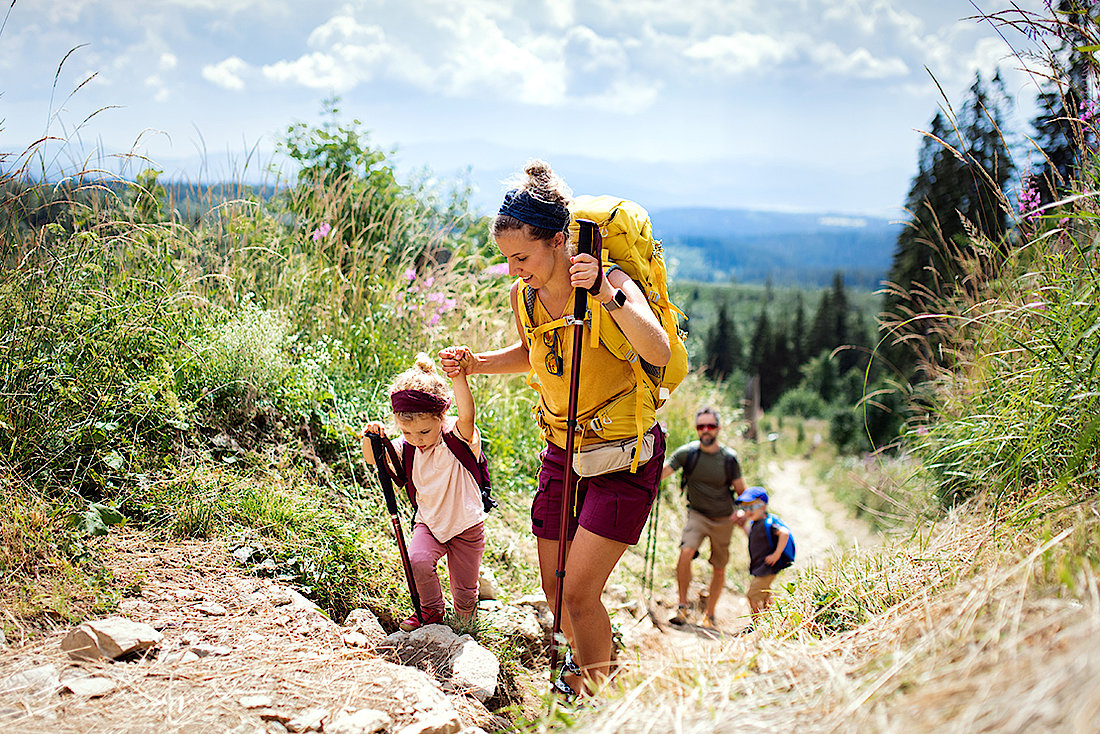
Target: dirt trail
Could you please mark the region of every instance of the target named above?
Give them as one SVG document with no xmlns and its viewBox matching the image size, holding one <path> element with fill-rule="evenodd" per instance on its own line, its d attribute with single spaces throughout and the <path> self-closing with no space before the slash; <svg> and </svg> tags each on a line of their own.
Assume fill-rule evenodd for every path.
<svg viewBox="0 0 1100 734">
<path fill-rule="evenodd" d="M 649 605 L 650 615 L 642 620 L 630 620 L 626 615 L 629 605 L 617 617 L 625 646 L 636 663 L 642 667 L 676 664 L 677 660 L 694 663 L 720 655 L 737 654 L 736 645 L 752 646 L 751 640 L 736 635 L 749 624 L 749 608 L 743 592 L 747 583 L 747 554 L 745 534 L 738 530 L 734 535 L 724 591 L 717 608 L 718 630 L 714 632 L 695 625 L 680 627 L 666 624 L 676 608 L 676 585 L 672 569 L 658 569 L 654 595 Z M 796 539 L 797 559 L 792 569 L 780 575 L 779 580 L 831 553 L 856 544 L 863 547 L 879 542 L 864 523 L 853 517 L 814 476 L 809 462 L 799 459 L 768 462 L 756 476 L 762 477 L 762 484 L 769 493 L 770 509 L 789 525 Z M 710 566 L 705 562 L 706 550 L 693 564 L 693 580 L 689 599 L 696 599 L 710 578 Z M 678 539 L 683 516 L 679 514 L 670 519 L 664 519 L 666 540 L 670 532 Z M 695 622 L 701 619 L 702 599 L 698 610 Z"/>
</svg>

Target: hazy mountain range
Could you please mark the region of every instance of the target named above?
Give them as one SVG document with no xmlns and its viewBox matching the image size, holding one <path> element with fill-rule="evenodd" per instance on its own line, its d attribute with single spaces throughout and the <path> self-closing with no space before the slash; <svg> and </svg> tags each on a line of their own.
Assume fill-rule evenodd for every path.
<svg viewBox="0 0 1100 734">
<path fill-rule="evenodd" d="M 846 284 L 853 287 L 877 288 L 890 266 L 901 224 L 885 219 L 860 216 L 707 208 L 670 208 L 650 211 L 655 236 L 663 241 L 672 278 L 680 280 L 751 283 L 772 280 L 775 284 L 828 285 L 837 271 L 843 271 Z"/>
</svg>

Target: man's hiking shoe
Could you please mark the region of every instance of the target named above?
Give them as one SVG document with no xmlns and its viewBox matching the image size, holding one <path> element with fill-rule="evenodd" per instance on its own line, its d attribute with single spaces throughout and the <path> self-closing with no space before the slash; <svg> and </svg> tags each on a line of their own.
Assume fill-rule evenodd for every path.
<svg viewBox="0 0 1100 734">
<path fill-rule="evenodd" d="M 701 626 L 710 629 L 717 629 L 716 619 L 714 615 L 706 615 L 703 621 Z"/>
<path fill-rule="evenodd" d="M 689 613 L 690 607 L 686 604 L 679 604 L 677 607 L 677 614 L 669 620 L 669 623 L 673 625 L 680 626 L 685 625 L 689 623 Z"/>
<path fill-rule="evenodd" d="M 431 624 L 440 624 L 443 620 L 443 610 L 422 610 L 423 623 L 418 619 L 415 613 L 399 625 L 402 631 L 410 632 L 424 626 Z"/>
<path fill-rule="evenodd" d="M 582 672 L 579 666 L 575 662 L 571 651 L 566 651 L 564 658 L 563 669 L 563 674 L 567 673 L 576 676 L 581 676 Z"/>
<path fill-rule="evenodd" d="M 744 628 L 737 633 L 738 636 L 742 636 L 750 634 L 754 632 L 754 625 L 750 624 Z"/>
</svg>

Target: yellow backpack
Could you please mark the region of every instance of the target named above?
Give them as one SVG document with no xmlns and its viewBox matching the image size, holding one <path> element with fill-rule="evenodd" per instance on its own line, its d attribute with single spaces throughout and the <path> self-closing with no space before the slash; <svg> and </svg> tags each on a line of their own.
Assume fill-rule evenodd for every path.
<svg viewBox="0 0 1100 734">
<path fill-rule="evenodd" d="M 614 355 L 629 362 L 635 377 L 636 395 L 633 409 L 621 402 L 608 411 L 602 411 L 592 422 L 609 423 L 619 420 L 631 420 L 635 426 L 638 441 L 630 471 L 636 471 L 642 439 L 655 420 L 656 411 L 685 377 L 688 371 L 687 353 L 678 319 L 685 316 L 668 298 L 666 269 L 660 241 L 653 239 L 650 219 L 646 210 L 635 202 L 611 196 L 577 196 L 571 207 L 570 236 L 574 242 L 579 240 L 578 218 L 596 222 L 602 237 L 602 266 L 617 265 L 635 282 L 647 297 L 651 308 L 668 336 L 672 357 L 665 367 L 649 365 L 637 355 L 617 325 L 589 295 L 586 321 L 590 321 L 590 346 L 595 347 L 600 341 Z M 534 291 L 521 282 L 520 297 L 520 318 L 529 344 L 545 331 L 566 326 L 564 318 L 534 328 Z M 599 431 L 600 425 L 585 426 Z"/>
</svg>

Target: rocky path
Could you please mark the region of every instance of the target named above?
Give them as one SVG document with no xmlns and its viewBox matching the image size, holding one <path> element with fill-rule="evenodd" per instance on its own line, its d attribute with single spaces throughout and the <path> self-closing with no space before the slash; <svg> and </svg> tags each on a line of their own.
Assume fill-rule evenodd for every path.
<svg viewBox="0 0 1100 734">
<path fill-rule="evenodd" d="M 117 662 L 73 660 L 62 647 L 63 631 L 18 648 L 0 649 L 0 731 L 60 734 L 83 732 L 231 732 L 249 734 L 307 731 L 421 734 L 496 731 L 508 724 L 465 690 L 457 690 L 416 669 L 384 659 L 371 652 L 384 633 L 370 614 L 374 626 L 340 627 L 288 587 L 244 573 L 218 541 L 155 542 L 138 533 L 114 532 L 106 542 L 106 561 L 120 587 L 141 590 L 123 601 L 119 614 L 156 630 L 162 636 L 154 652 Z M 622 663 L 660 676 L 754 654 L 753 635 L 737 635 L 748 623 L 745 535 L 736 530 L 725 590 L 718 607 L 718 630 L 666 624 L 676 609 L 674 568 L 657 568 L 653 594 L 643 599 L 639 593 L 641 554 L 630 551 L 604 594 L 623 645 Z M 805 461 L 794 460 L 766 465 L 762 475 L 774 511 L 791 526 L 798 544 L 797 569 L 842 546 L 875 541 L 858 520 L 852 519 L 813 478 Z M 682 513 L 666 511 L 657 526 L 664 559 L 678 543 Z M 536 672 L 523 708 L 538 710 L 547 673 Z M 694 594 L 709 580 L 709 567 L 703 557 L 695 562 Z M 539 623 L 529 621 L 531 644 L 538 650 Z"/>
<path fill-rule="evenodd" d="M 372 615 L 361 623 L 338 625 L 289 587 L 244 573 L 217 541 L 154 541 L 139 533 L 116 532 L 104 540 L 107 565 L 120 585 L 141 591 L 123 600 L 117 614 L 158 636 L 157 647 L 116 660 L 75 660 L 63 650 L 64 630 L 11 650 L 0 649 L 0 731 L 36 734 L 200 732 L 246 734 L 284 734 L 288 732 L 440 734 L 473 733 L 500 729 L 503 721 L 465 691 L 449 690 L 415 667 L 393 663 L 371 652 L 385 634 Z"/>
</svg>

